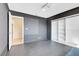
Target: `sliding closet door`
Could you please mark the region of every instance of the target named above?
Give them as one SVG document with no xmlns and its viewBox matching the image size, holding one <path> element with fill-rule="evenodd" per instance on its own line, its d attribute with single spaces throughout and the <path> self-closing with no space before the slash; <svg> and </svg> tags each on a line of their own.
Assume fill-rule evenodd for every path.
<svg viewBox="0 0 79 59">
<path fill-rule="evenodd" d="M 56 41 L 57 41 L 57 20 L 52 20 L 51 23 L 51 40 Z"/>
<path fill-rule="evenodd" d="M 63 19 L 59 19 L 58 22 L 58 41 L 60 42 L 64 42 L 65 40 L 65 20 Z"/>
<path fill-rule="evenodd" d="M 75 44 L 79 45 L 79 16 L 75 16 L 77 17 L 67 18 L 66 19 L 66 41 L 71 44 L 73 44 L 77 45 Z"/>
</svg>

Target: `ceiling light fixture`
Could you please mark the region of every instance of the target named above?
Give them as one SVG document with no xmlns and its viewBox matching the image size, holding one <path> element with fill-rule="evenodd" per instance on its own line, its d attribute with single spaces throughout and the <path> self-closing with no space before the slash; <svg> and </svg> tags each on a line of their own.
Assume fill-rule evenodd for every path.
<svg viewBox="0 0 79 59">
<path fill-rule="evenodd" d="M 47 6 L 48 4 L 49 3 L 45 3 L 41 8 L 43 8 Z"/>
<path fill-rule="evenodd" d="M 42 8 L 42 11 L 46 11 L 46 9 L 44 8 Z"/>
<path fill-rule="evenodd" d="M 49 9 L 48 3 L 46 3 L 41 7 L 42 9 L 42 11 L 46 11 L 47 9 L 48 7 Z"/>
</svg>

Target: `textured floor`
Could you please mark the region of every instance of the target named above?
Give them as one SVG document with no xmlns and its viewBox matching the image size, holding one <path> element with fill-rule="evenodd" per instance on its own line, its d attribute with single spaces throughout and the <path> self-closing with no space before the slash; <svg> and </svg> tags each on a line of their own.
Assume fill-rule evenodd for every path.
<svg viewBox="0 0 79 59">
<path fill-rule="evenodd" d="M 12 56 L 64 56 L 71 48 L 71 47 L 58 43 L 50 41 L 51 40 L 44 40 L 46 41 L 41 41 L 29 43 L 27 43 L 23 45 L 13 46 L 7 55 Z"/>
</svg>

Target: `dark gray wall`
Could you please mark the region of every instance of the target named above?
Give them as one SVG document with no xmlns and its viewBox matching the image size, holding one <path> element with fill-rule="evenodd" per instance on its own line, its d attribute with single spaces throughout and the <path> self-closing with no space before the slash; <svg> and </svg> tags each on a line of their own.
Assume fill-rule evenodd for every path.
<svg viewBox="0 0 79 59">
<path fill-rule="evenodd" d="M 24 34 L 25 32 L 24 37 L 25 43 L 28 42 L 30 42 L 42 40 L 47 40 L 47 20 L 43 18 L 30 16 L 26 15 L 28 16 L 25 16 L 24 23 Z"/>
<path fill-rule="evenodd" d="M 47 20 L 47 39 L 50 40 L 51 40 L 51 20 Z"/>
<path fill-rule="evenodd" d="M 6 48 L 7 50 L 7 15 L 8 9 L 6 5 L 7 4 L 1 3 L 0 4 L 0 55 L 2 55 L 2 53 Z"/>
</svg>

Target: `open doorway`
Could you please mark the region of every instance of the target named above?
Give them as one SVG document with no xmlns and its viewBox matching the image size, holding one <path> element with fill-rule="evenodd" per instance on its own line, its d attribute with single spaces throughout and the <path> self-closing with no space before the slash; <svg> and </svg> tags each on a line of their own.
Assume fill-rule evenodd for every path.
<svg viewBox="0 0 79 59">
<path fill-rule="evenodd" d="M 23 22 L 24 18 L 23 17 L 17 16 L 12 15 L 12 22 L 13 20 L 12 29 L 13 35 L 12 36 L 13 40 L 12 38 L 12 45 L 14 45 L 23 44 L 24 42 L 24 20 Z"/>
<path fill-rule="evenodd" d="M 24 17 L 20 16 L 11 15 L 10 13 L 9 20 L 9 51 L 11 47 L 11 46 L 16 45 L 23 44 L 24 42 Z"/>
</svg>

